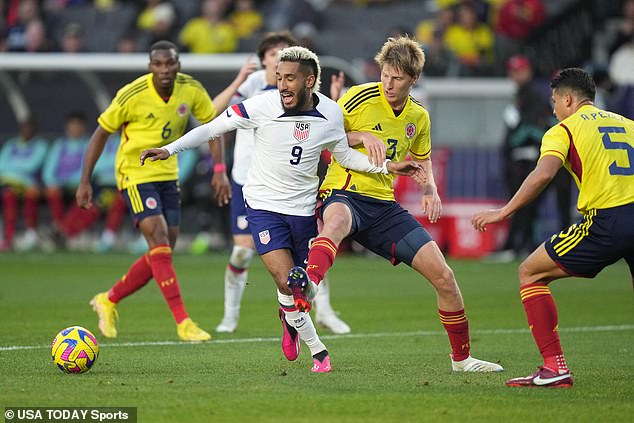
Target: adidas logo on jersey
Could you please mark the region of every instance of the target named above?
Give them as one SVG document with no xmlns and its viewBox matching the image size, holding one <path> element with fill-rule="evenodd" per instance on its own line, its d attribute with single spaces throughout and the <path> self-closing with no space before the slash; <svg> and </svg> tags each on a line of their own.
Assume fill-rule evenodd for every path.
<svg viewBox="0 0 634 423">
<path fill-rule="evenodd" d="M 155 117 L 151 111 L 146 117 L 146 119 L 155 119 Z"/>
<path fill-rule="evenodd" d="M 382 131 L 382 128 L 380 123 L 379 123 L 373 127 L 372 130 L 381 131 Z"/>
</svg>

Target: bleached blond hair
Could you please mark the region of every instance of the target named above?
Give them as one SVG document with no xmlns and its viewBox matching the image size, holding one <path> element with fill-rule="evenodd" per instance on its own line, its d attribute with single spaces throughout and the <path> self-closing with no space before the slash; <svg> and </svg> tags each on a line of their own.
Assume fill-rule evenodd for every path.
<svg viewBox="0 0 634 423">
<path fill-rule="evenodd" d="M 299 63 L 303 67 L 302 71 L 306 73 L 312 73 L 315 77 L 315 83 L 311 91 L 312 92 L 319 91 L 320 87 L 321 68 L 320 65 L 319 60 L 316 54 L 307 48 L 299 46 L 293 46 L 282 49 L 278 54 L 278 58 L 279 62 L 290 62 Z"/>
</svg>

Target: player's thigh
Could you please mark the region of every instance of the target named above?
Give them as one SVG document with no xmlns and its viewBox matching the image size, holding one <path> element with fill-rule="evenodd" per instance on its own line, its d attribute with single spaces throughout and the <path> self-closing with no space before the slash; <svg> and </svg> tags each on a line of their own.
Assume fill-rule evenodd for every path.
<svg viewBox="0 0 634 423">
<path fill-rule="evenodd" d="M 136 226 L 140 226 L 141 221 L 151 216 L 162 215 L 167 226 L 172 227 L 180 226 L 180 192 L 176 181 L 170 181 L 168 182 L 154 182 L 132 185 L 124 189 L 121 193 L 129 209 Z"/>
<path fill-rule="evenodd" d="M 573 276 L 592 278 L 596 276 L 602 269 L 631 254 L 634 249 L 634 204 L 605 209 L 591 209 L 575 223 L 566 229 L 546 240 L 544 244 L 545 250 L 551 259 L 566 273 Z"/>
<path fill-rule="evenodd" d="M 361 224 L 367 226 L 367 229 L 359 231 L 352 238 L 371 251 L 389 260 L 394 266 L 402 262 L 411 266 L 415 256 L 421 248 L 432 240 L 429 234 L 417 220 L 397 203 L 387 202 L 379 208 L 379 212 L 361 221 Z"/>
<path fill-rule="evenodd" d="M 150 248 L 160 245 L 170 244 L 169 235 L 169 231 L 166 220 L 162 214 L 155 214 L 144 217 L 138 225 Z"/>
<path fill-rule="evenodd" d="M 551 257 L 547 252 L 544 242 L 532 252 L 520 265 L 518 270 L 520 285 L 521 286 L 537 282 L 550 282 L 554 280 L 571 276 L 571 274 L 561 268 Z"/>
<path fill-rule="evenodd" d="M 411 263 L 411 267 L 426 278 L 435 286 L 445 283 L 454 284 L 455 280 L 452 270 L 448 265 L 442 252 L 434 241 L 430 241 L 421 246 L 416 253 Z"/>
<path fill-rule="evenodd" d="M 329 238 L 338 244 L 351 232 L 353 220 L 353 215 L 349 204 L 345 201 L 333 201 L 323 206 L 322 220 L 323 226 L 319 231 L 320 235 Z"/>
</svg>

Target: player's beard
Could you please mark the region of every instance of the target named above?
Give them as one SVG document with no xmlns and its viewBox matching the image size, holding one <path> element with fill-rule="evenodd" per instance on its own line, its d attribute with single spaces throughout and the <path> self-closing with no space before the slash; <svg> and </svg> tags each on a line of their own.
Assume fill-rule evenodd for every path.
<svg viewBox="0 0 634 423">
<path fill-rule="evenodd" d="M 304 89 L 299 91 L 296 95 L 296 105 L 293 107 L 286 107 L 282 101 L 282 106 L 285 112 L 290 113 L 295 113 L 300 111 L 306 109 L 307 104 L 311 94 L 310 94 L 308 90 Z"/>
</svg>

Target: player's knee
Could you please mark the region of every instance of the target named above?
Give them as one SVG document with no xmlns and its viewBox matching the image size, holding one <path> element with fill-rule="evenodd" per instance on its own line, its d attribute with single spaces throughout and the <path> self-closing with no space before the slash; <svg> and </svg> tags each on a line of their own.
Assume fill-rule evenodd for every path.
<svg viewBox="0 0 634 423">
<path fill-rule="evenodd" d="M 351 224 L 351 218 L 344 213 L 338 212 L 336 213 L 329 214 L 327 218 L 324 222 L 324 231 L 328 231 L 333 233 L 337 233 L 342 232 L 348 234 Z"/>
<path fill-rule="evenodd" d="M 518 266 L 518 275 L 521 288 L 522 287 L 529 284 L 534 282 L 533 272 L 529 263 L 525 260 Z"/>
<path fill-rule="evenodd" d="M 230 258 L 230 264 L 235 267 L 239 269 L 244 269 L 248 268 L 253 258 L 255 253 L 254 249 L 247 248 L 240 246 L 235 245 L 232 250 Z"/>
<path fill-rule="evenodd" d="M 456 293 L 459 289 L 456 281 L 455 276 L 451 268 L 447 266 L 443 266 L 441 270 L 436 276 L 432 282 L 436 289 L 439 293 L 450 294 Z"/>
</svg>

